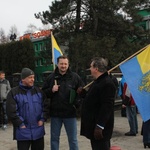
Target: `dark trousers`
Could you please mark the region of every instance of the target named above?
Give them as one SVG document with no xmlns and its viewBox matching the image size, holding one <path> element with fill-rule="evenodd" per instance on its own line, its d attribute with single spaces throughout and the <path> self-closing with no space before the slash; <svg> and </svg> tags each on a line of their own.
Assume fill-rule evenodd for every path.
<svg viewBox="0 0 150 150">
<path fill-rule="evenodd" d="M 110 150 L 110 140 L 105 141 L 107 140 L 93 140 L 95 139 L 91 140 L 91 144 L 92 150 Z"/>
<path fill-rule="evenodd" d="M 8 118 L 6 112 L 6 100 L 4 100 L 3 103 L 0 103 L 0 125 L 5 124 L 9 123 L 8 122 Z"/>
<path fill-rule="evenodd" d="M 142 126 L 143 130 L 143 143 L 150 143 L 150 120 L 147 120 L 149 121 L 143 122 Z"/>
<path fill-rule="evenodd" d="M 44 137 L 41 138 L 36 140 L 31 140 L 21 141 L 17 141 L 17 146 L 18 150 L 29 150 L 30 146 L 31 148 L 31 150 L 44 150 Z"/>
</svg>

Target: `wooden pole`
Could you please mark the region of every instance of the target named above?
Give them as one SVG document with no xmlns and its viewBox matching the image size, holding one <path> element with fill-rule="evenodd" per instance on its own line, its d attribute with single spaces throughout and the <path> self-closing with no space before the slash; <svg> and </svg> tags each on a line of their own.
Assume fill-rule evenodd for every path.
<svg viewBox="0 0 150 150">
<path fill-rule="evenodd" d="M 144 50 L 149 46 L 150 46 L 150 45 L 148 45 L 146 46 L 135 53 L 120 63 L 111 69 L 107 71 L 110 72 L 122 64 L 135 56 Z"/>
<path fill-rule="evenodd" d="M 149 46 L 150 46 L 150 44 L 146 46 L 135 53 L 120 63 L 112 68 L 113 69 L 108 70 L 108 74 L 109 73 L 115 69 L 119 66 L 124 63 L 138 54 L 144 50 Z M 87 84 L 87 85 L 82 88 L 85 89 L 91 85 L 94 81 L 91 82 Z"/>
<path fill-rule="evenodd" d="M 53 70 L 55 70 L 55 65 L 54 52 L 54 48 L 52 39 L 53 33 L 51 30 L 51 39 L 52 51 L 52 60 L 53 66 Z"/>
<path fill-rule="evenodd" d="M 91 85 L 94 81 L 91 81 L 91 82 L 87 84 L 87 85 L 82 88 L 85 89 Z"/>
<path fill-rule="evenodd" d="M 54 80 L 54 84 L 57 85 L 57 80 Z"/>
</svg>

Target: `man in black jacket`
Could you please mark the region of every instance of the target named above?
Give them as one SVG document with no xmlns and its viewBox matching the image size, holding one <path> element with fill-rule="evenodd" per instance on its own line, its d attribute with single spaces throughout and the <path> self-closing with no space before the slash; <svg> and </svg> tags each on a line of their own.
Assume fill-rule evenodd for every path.
<svg viewBox="0 0 150 150">
<path fill-rule="evenodd" d="M 91 74 L 95 79 L 88 91 L 83 102 L 82 108 L 81 121 L 81 134 L 89 139 L 90 139 L 91 143 L 92 150 L 109 150 L 110 148 L 110 140 L 112 135 L 114 122 L 114 102 L 116 90 L 115 86 L 112 79 L 110 77 L 107 72 L 107 62 L 108 61 L 103 58 L 94 58 L 91 63 L 90 68 Z"/>
<path fill-rule="evenodd" d="M 80 77 L 75 73 L 69 70 L 69 61 L 67 57 L 65 56 L 61 56 L 57 58 L 58 66 L 55 70 L 47 79 L 42 88 L 45 93 L 50 100 L 50 107 L 51 127 L 51 150 L 58 150 L 59 148 L 59 138 L 61 130 L 61 129 L 63 123 L 66 130 L 69 142 L 69 149 L 72 150 L 78 150 L 77 134 L 76 117 L 76 92 L 79 87 L 83 86 L 83 82 L 82 82 Z"/>
</svg>

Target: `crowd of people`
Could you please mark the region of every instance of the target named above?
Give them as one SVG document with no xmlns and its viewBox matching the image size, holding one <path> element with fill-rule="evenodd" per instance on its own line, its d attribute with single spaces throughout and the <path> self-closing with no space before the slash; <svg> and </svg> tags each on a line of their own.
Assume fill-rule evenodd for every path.
<svg viewBox="0 0 150 150">
<path fill-rule="evenodd" d="M 108 60 L 101 57 L 96 57 L 91 60 L 90 67 L 91 74 L 94 80 L 93 80 L 87 90 L 82 80 L 78 74 L 70 70 L 68 57 L 64 56 L 57 57 L 57 66 L 53 73 L 49 75 L 41 88 L 34 85 L 35 73 L 29 68 L 23 68 L 21 72 L 21 80 L 18 86 L 11 89 L 9 81 L 5 79 L 5 75 L 4 71 L 0 71 L 0 128 L 7 129 L 8 119 L 13 123 L 13 139 L 17 141 L 17 150 L 44 150 L 44 139 L 45 131 L 44 124 L 50 117 L 50 144 L 51 150 L 60 150 L 60 140 L 59 142 L 62 126 L 63 124 L 68 138 L 69 150 L 79 150 L 77 135 L 77 118 L 76 113 L 81 104 L 81 124 L 80 135 L 86 137 L 90 142 L 92 150 L 110 150 L 111 144 L 111 140 L 114 124 L 114 104 L 118 87 L 117 81 L 108 71 Z M 119 94 L 122 99 L 122 107 L 126 107 L 126 112 L 130 127 L 130 131 L 124 134 L 127 136 L 135 136 L 138 132 L 136 113 L 136 106 L 131 94 L 123 77 L 120 83 L 120 90 Z M 145 139 L 145 126 L 149 126 L 143 122 L 143 139 Z M 145 141 L 144 146 L 150 147 L 150 141 Z"/>
</svg>

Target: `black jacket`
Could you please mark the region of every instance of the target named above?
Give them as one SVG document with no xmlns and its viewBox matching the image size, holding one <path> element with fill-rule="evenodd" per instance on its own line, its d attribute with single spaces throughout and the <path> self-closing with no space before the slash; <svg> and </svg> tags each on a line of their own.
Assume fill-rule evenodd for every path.
<svg viewBox="0 0 150 150">
<path fill-rule="evenodd" d="M 113 128 L 114 122 L 114 102 L 116 89 L 114 84 L 112 80 L 109 76 L 108 73 L 104 73 L 104 74 L 97 78 L 93 83 L 89 89 L 83 102 L 82 108 L 81 119 L 81 135 L 85 136 L 90 139 L 93 139 L 94 137 L 94 130 L 97 124 L 104 127 L 103 134 L 104 138 L 106 139 L 110 139 L 112 135 Z"/>
<path fill-rule="evenodd" d="M 76 117 L 76 96 L 75 97 L 74 101 L 71 102 L 70 99 L 70 94 L 72 90 L 75 94 L 76 95 L 76 92 L 78 88 L 83 86 L 83 83 L 81 79 L 76 73 L 72 72 L 68 69 L 69 70 L 65 73 L 67 74 L 61 75 L 59 72 L 57 67 L 54 73 L 53 73 L 49 76 L 44 84 L 42 89 L 47 96 L 49 99 L 50 97 L 50 116 L 53 117 L 63 117 L 67 118 Z M 52 88 L 54 84 L 54 80 L 57 80 L 57 84 L 60 85 L 59 88 L 58 92 L 53 93 L 52 90 Z"/>
</svg>

